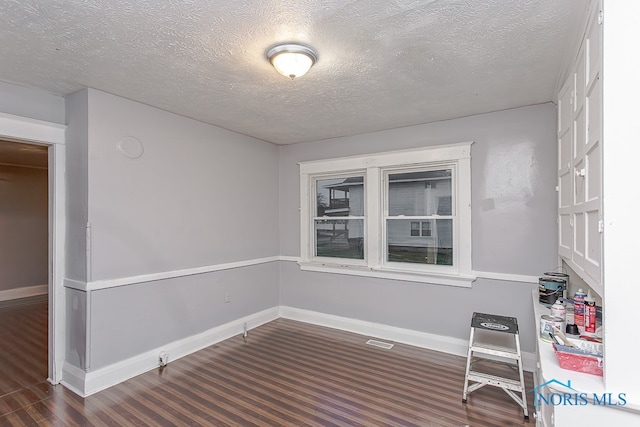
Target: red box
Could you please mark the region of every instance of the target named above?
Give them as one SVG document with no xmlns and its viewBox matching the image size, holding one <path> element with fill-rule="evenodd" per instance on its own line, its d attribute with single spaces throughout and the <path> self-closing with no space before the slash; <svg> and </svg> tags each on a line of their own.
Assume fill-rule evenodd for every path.
<svg viewBox="0 0 640 427">
<path fill-rule="evenodd" d="M 570 370 L 599 376 L 603 376 L 603 359 L 602 355 L 596 354 L 591 354 L 586 351 L 560 345 L 553 343 L 553 347 L 560 366 L 561 368 Z"/>
</svg>

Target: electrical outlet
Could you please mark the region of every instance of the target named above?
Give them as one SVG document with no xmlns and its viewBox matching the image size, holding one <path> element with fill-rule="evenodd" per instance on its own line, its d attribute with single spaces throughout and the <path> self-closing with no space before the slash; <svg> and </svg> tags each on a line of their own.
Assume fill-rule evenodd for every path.
<svg viewBox="0 0 640 427">
<path fill-rule="evenodd" d="M 224 295 L 224 302 L 226 303 L 230 303 L 231 299 L 231 294 L 228 290 Z"/>
<path fill-rule="evenodd" d="M 168 359 L 169 357 L 167 352 L 165 351 L 161 351 L 159 355 L 159 365 L 162 367 L 166 366 L 168 363 Z"/>
</svg>

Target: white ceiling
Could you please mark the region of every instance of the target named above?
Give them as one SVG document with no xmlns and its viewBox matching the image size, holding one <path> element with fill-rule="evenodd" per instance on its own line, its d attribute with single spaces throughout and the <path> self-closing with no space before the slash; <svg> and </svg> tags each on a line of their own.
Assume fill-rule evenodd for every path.
<svg viewBox="0 0 640 427">
<path fill-rule="evenodd" d="M 586 0 L 291 0 L 2 0 L 0 20 L 0 80 L 64 95 L 88 86 L 278 144 L 287 144 L 376 131 L 551 101 L 562 65 L 586 7 Z M 293 81 L 278 75 L 265 58 L 265 51 L 276 43 L 293 41 L 305 43 L 317 49 L 319 60 L 307 75 Z"/>
</svg>

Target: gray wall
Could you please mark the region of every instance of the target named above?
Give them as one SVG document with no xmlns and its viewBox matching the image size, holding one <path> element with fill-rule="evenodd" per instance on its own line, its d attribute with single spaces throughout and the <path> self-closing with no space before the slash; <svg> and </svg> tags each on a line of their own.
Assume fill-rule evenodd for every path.
<svg viewBox="0 0 640 427">
<path fill-rule="evenodd" d="M 77 281 L 105 280 L 278 255 L 299 256 L 299 179 L 297 161 L 320 159 L 472 140 L 473 268 L 479 271 L 534 275 L 556 266 L 555 181 L 555 106 L 542 105 L 352 137 L 279 147 L 88 88 L 64 98 L 0 82 L 0 112 L 67 124 L 67 222 L 66 277 Z M 67 361 L 82 368 L 90 361 L 92 370 L 279 304 L 465 339 L 472 310 L 516 315 L 522 324 L 524 350 L 533 351 L 533 315 L 530 305 L 531 284 L 479 279 L 471 289 L 300 271 L 294 262 L 280 262 L 119 287 L 90 293 L 67 289 Z M 144 156 L 135 160 L 124 157 L 115 147 L 124 136 L 137 137 L 145 147 Z M 91 260 L 86 260 L 86 223 L 92 225 Z M 233 294 L 231 303 L 223 304 L 225 291 Z M 92 352 L 85 355 L 88 338 Z"/>
<path fill-rule="evenodd" d="M 164 280 L 91 292 L 91 369 L 103 367 L 177 340 L 186 338 L 223 324 L 278 305 L 278 262 L 273 262 L 254 266 Z M 224 294 L 230 291 L 231 299 L 229 303 L 224 303 Z"/>
<path fill-rule="evenodd" d="M 40 120 L 61 124 L 65 124 L 65 101 L 63 97 L 47 93 L 37 89 L 28 88 L 0 81 L 0 112 Z"/>
<path fill-rule="evenodd" d="M 90 89 L 67 98 L 70 135 L 68 150 L 73 177 L 81 182 L 69 182 L 70 196 L 70 215 L 77 214 L 69 222 L 72 264 L 82 262 L 83 204 L 86 184 L 87 222 L 91 223 L 87 281 L 116 279 L 274 256 L 278 256 L 278 148 L 274 145 L 98 91 Z M 82 333 L 81 327 L 87 323 L 90 354 L 74 356 L 76 363 L 83 364 L 86 356 L 87 369 L 93 370 L 231 321 L 278 305 L 278 262 L 91 291 L 85 298 L 90 319 L 84 319 L 79 308 L 68 320 L 70 334 Z M 132 159 L 123 155 L 117 148 L 123 137 L 134 137 L 142 143 L 145 151 L 140 158 Z M 82 339 L 69 338 L 69 349 L 81 353 Z M 84 271 L 82 266 L 71 265 L 69 269 L 80 280 Z M 84 293 L 68 290 L 69 297 L 82 299 Z M 226 291 L 233 295 L 230 304 L 223 303 Z M 86 131 L 88 144 L 82 142 Z M 85 165 L 87 177 L 83 178 Z"/>
<path fill-rule="evenodd" d="M 88 219 L 88 90 L 84 89 L 66 97 L 65 100 L 67 123 L 65 152 L 66 150 L 66 236 L 65 259 L 65 278 L 83 282 L 87 282 L 86 255 L 86 227 Z M 82 369 L 86 369 L 87 311 L 87 292 L 66 288 L 66 361 L 71 364 Z"/>
<path fill-rule="evenodd" d="M 557 266 L 556 233 L 556 179 L 555 106 L 547 104 L 356 136 L 280 147 L 280 199 L 281 255 L 299 256 L 299 170 L 297 162 L 441 144 L 472 141 L 472 229 L 474 270 L 534 276 Z M 515 315 L 519 319 L 523 333 L 523 346 L 526 351 L 534 351 L 534 330 L 531 298 L 532 284 L 480 279 L 469 289 L 378 279 L 368 279 L 332 274 L 301 272 L 295 263 L 283 262 L 281 268 L 281 304 L 294 307 L 468 340 L 470 316 L 474 310 Z"/>
<path fill-rule="evenodd" d="M 79 281 L 106 280 L 278 255 L 299 256 L 299 177 L 296 162 L 472 140 L 473 266 L 476 271 L 536 275 L 556 266 L 555 183 L 555 106 L 542 105 L 358 136 L 280 147 L 87 88 L 66 98 L 65 102 L 42 92 L 26 96 L 22 111 L 0 103 L 0 111 L 59 122 L 67 121 L 67 277 Z M 300 271 L 296 263 L 280 262 L 132 285 L 90 292 L 67 289 L 67 360 L 83 369 L 89 360 L 92 370 L 279 304 L 464 339 L 468 337 L 469 316 L 474 309 L 516 315 L 524 331 L 524 350 L 533 351 L 533 314 L 530 307 L 530 284 L 480 279 L 469 289 Z M 116 148 L 124 136 L 132 136 L 142 141 L 145 151 L 140 159 L 125 158 Z M 87 261 L 85 224 L 92 226 L 91 258 Z M 38 99 L 58 113 L 51 116 L 39 112 Z M 232 303 L 224 304 L 224 292 L 232 292 Z M 0 83 L 0 93 L 7 93 L 7 86 Z"/>
<path fill-rule="evenodd" d="M 47 273 L 48 257 L 48 210 L 47 170 L 32 173 L 39 176 L 21 177 L 20 185 L 28 185 L 32 190 L 23 189 L 19 192 L 34 191 L 39 199 L 32 196 L 27 201 L 26 194 L 0 194 L 2 216 L 0 238 L 0 290 L 26 286 L 43 285 L 48 283 Z M 28 88 L 0 81 L 0 112 L 18 116 L 61 124 L 65 124 L 65 98 L 47 93 L 38 89 Z M 21 201 L 12 208 L 4 203 L 8 197 Z M 21 209 L 20 218 L 6 216 L 9 209 L 15 211 Z M 39 182 L 27 184 L 25 180 L 33 181 L 34 178 Z M 0 186 L 0 191 L 12 191 L 5 186 L 4 190 Z M 30 240 L 34 247 L 26 247 Z"/>
<path fill-rule="evenodd" d="M 94 90 L 89 90 L 89 220 L 92 229 L 91 266 L 93 280 L 115 278 L 273 256 L 278 255 L 278 148 L 274 145 Z M 138 159 L 127 158 L 118 151 L 117 144 L 125 137 L 135 137 L 144 145 L 144 154 Z"/>
<path fill-rule="evenodd" d="M 86 261 L 86 227 L 88 220 L 88 90 L 84 89 L 66 97 L 66 115 L 68 119 L 66 134 L 66 207 L 67 211 L 66 250 L 66 269 L 65 274 L 67 278 L 83 282 L 87 280 Z"/>
<path fill-rule="evenodd" d="M 0 180 L 0 291 L 32 286 L 48 284 L 48 190 L 47 169 L 11 166 L 0 164 L 0 176 L 7 180 Z"/>
<path fill-rule="evenodd" d="M 67 288 L 65 294 L 65 308 L 66 332 L 65 336 L 66 340 L 65 347 L 65 361 L 72 365 L 84 370 L 87 368 L 87 353 L 86 349 L 87 339 L 87 293 L 75 289 Z"/>
</svg>

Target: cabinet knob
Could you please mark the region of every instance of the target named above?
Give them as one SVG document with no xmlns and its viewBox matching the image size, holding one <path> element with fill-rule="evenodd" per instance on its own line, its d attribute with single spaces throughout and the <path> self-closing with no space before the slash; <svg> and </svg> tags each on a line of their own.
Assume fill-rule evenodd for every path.
<svg viewBox="0 0 640 427">
<path fill-rule="evenodd" d="M 578 177 L 585 177 L 586 173 L 585 169 L 583 168 L 579 170 L 576 169 L 575 171 L 575 175 Z"/>
</svg>

